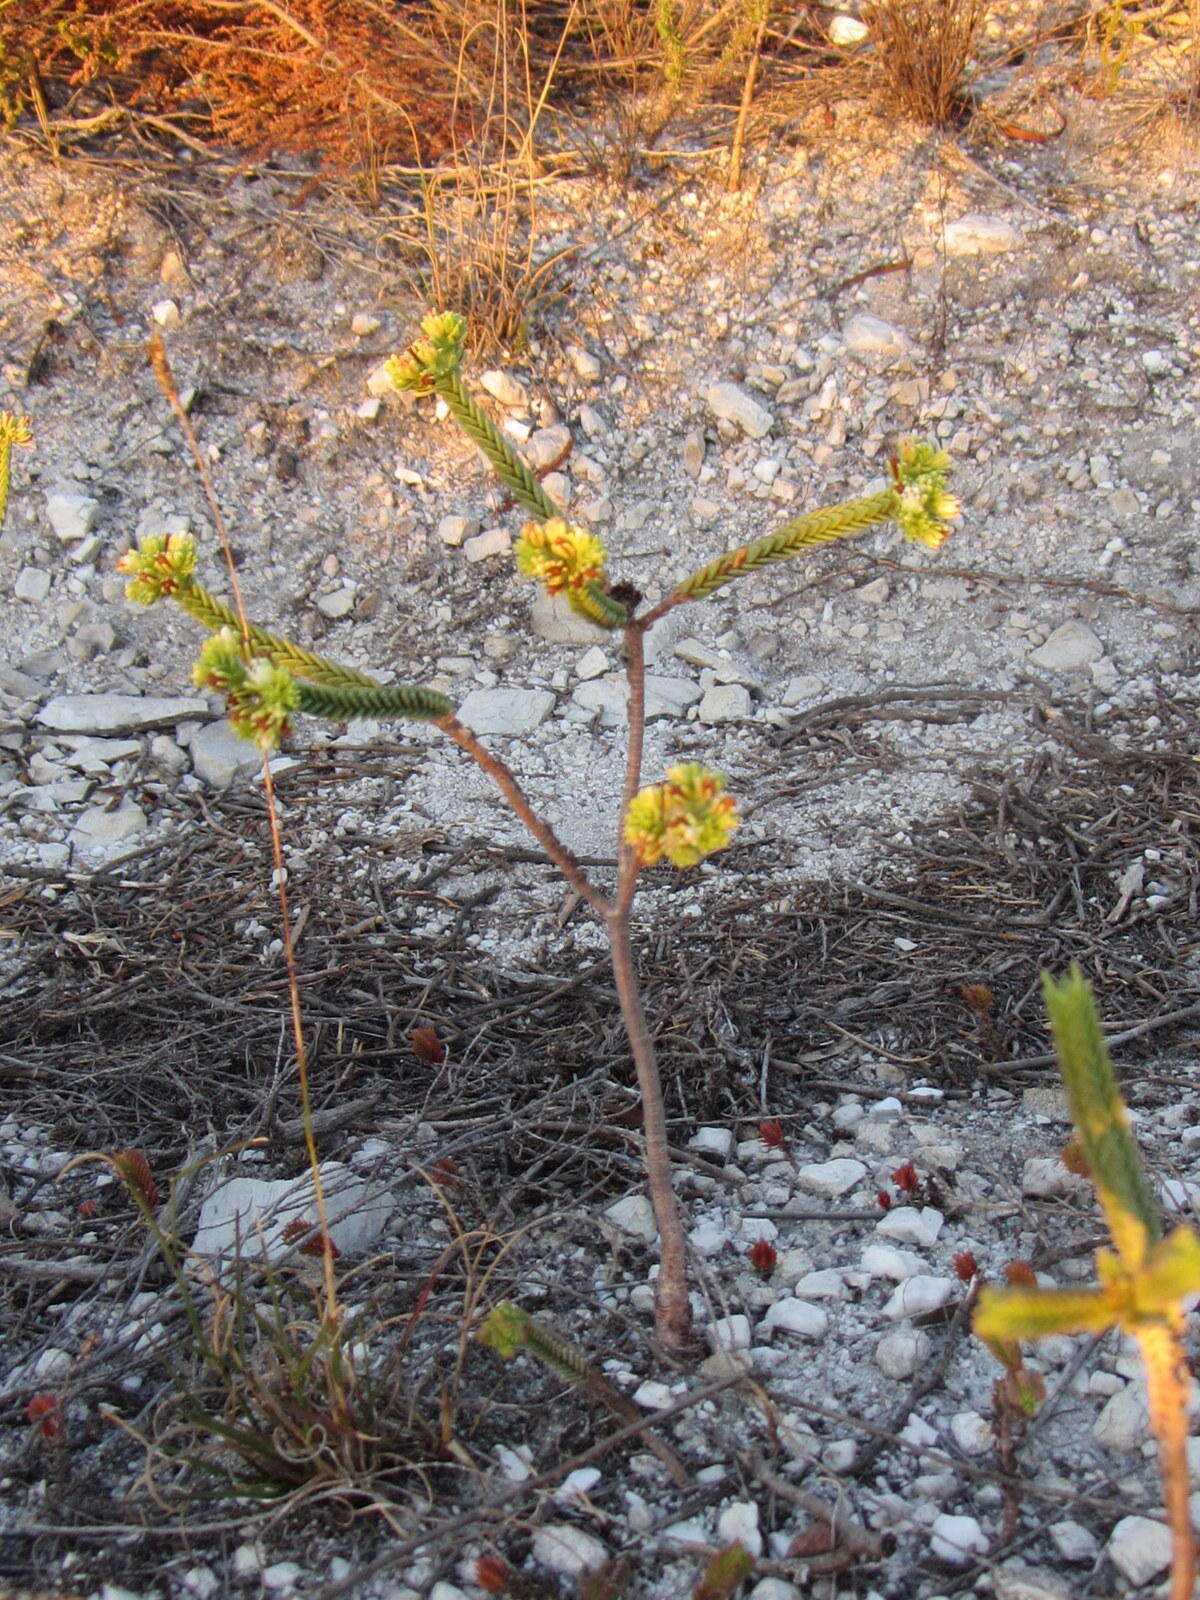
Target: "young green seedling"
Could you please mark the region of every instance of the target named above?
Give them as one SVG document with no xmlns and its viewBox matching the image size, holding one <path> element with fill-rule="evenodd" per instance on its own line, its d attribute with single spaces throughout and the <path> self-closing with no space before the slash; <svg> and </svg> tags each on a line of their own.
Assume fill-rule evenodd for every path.
<svg viewBox="0 0 1200 1600">
<path fill-rule="evenodd" d="M 195 668 L 195 683 L 227 695 L 233 728 L 266 752 L 276 747 L 297 712 L 344 721 L 355 717 L 424 719 L 435 725 L 479 764 L 578 895 L 606 924 L 616 987 L 642 1094 L 646 1175 L 659 1235 L 660 1262 L 656 1290 L 656 1331 L 665 1350 L 682 1359 L 695 1353 L 682 1224 L 672 1184 L 661 1077 L 636 982 L 631 941 L 631 912 L 640 872 L 663 858 L 684 869 L 727 845 L 739 819 L 720 775 L 693 761 L 670 767 L 663 782 L 641 786 L 645 724 L 645 634 L 652 624 L 677 606 L 706 598 L 737 578 L 815 547 L 856 536 L 874 525 L 894 520 L 906 538 L 936 550 L 947 535 L 959 503 L 945 488 L 950 459 L 934 446 L 905 440 L 890 463 L 891 485 L 873 495 L 804 514 L 751 544 L 724 553 L 642 612 L 636 589 L 609 581 L 603 542 L 562 517 L 531 470 L 469 394 L 460 374 L 467 323 L 454 312 L 426 317 L 420 338 L 386 366 L 396 390 L 439 396 L 518 502 L 531 514 L 514 549 L 518 569 L 602 629 L 623 631 L 629 689 L 627 754 L 615 888 L 603 894 L 527 799 L 510 768 L 459 721 L 449 698 L 417 685 L 383 685 L 365 674 L 339 665 L 240 617 L 196 581 L 194 543 L 185 535 L 151 535 L 119 561 L 132 599 L 146 604 L 170 596 L 212 633 Z"/>
<path fill-rule="evenodd" d="M 1145 1173 L 1107 1052 L 1091 990 L 1076 965 L 1061 983 L 1044 974 L 1043 987 L 1058 1058 L 1082 1152 L 1115 1248 L 1095 1254 L 1099 1285 L 1094 1289 L 983 1288 L 974 1318 L 974 1330 L 1011 1367 L 1014 1346 L 1021 1340 L 1118 1328 L 1136 1339 L 1146 1371 L 1151 1425 L 1158 1441 L 1165 1502 L 1173 1538 L 1171 1600 L 1191 1600 L 1195 1577 L 1195 1547 L 1190 1518 L 1187 1455 L 1189 1377 L 1183 1345 L 1183 1299 L 1200 1291 L 1200 1238 L 1185 1224 L 1163 1237 L 1160 1212 Z"/>
</svg>

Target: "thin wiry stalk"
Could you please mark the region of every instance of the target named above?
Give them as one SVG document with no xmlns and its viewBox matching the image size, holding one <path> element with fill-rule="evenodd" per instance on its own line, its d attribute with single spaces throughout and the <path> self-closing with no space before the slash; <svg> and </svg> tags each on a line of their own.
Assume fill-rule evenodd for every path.
<svg viewBox="0 0 1200 1600">
<path fill-rule="evenodd" d="M 270 751 L 264 751 L 262 767 L 266 805 L 270 828 L 275 882 L 277 889 L 295 1055 L 306 1151 L 313 1183 L 316 1209 L 322 1234 L 328 1236 L 328 1213 L 313 1124 L 307 1053 L 286 883 L 286 872 L 270 765 Z M 210 473 L 175 382 L 161 335 L 155 330 L 150 347 L 150 362 L 155 376 L 183 432 L 200 477 L 225 559 L 243 648 L 250 654 L 251 632 L 238 578 L 231 540 Z M 340 1316 L 332 1251 L 322 1250 L 326 1315 L 332 1325 Z"/>
</svg>

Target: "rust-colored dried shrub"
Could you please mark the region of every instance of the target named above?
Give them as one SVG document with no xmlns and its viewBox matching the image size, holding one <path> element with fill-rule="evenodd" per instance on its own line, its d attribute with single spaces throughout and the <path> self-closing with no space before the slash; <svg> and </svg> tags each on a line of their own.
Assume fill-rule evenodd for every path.
<svg viewBox="0 0 1200 1600">
<path fill-rule="evenodd" d="M 223 0 L 14 0 L 4 11 L 0 87 L 9 116 L 19 109 L 22 94 L 36 78 L 53 96 L 91 84 L 107 89 L 117 101 L 170 113 L 200 113 L 216 138 L 253 151 L 318 151 L 334 165 L 423 160 L 445 153 L 481 110 L 473 100 L 452 23 L 431 3 L 408 6 L 397 0 L 291 0 L 230 6 Z"/>
</svg>

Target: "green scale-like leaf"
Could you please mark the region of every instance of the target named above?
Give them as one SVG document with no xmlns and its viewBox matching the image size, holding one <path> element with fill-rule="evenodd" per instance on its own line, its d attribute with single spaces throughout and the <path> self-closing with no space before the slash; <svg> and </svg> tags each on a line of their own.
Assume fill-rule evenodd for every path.
<svg viewBox="0 0 1200 1600">
<path fill-rule="evenodd" d="M 727 552 L 676 586 L 674 597 L 679 600 L 701 600 L 736 578 L 774 563 L 789 559 L 804 550 L 837 541 L 892 518 L 898 506 L 900 498 L 895 490 L 889 489 L 876 495 L 808 513 L 785 524 L 773 533 L 749 545 Z"/>
<path fill-rule="evenodd" d="M 377 680 L 364 673 L 331 661 L 253 623 L 248 623 L 247 630 L 250 641 L 260 652 L 269 656 L 277 665 L 310 682 L 348 689 L 355 688 L 372 689 L 381 687 Z M 198 584 L 192 583 L 178 588 L 174 597 L 187 613 L 213 633 L 227 627 L 241 635 L 241 624 L 237 613 Z"/>
<path fill-rule="evenodd" d="M 517 499 L 536 519 L 547 520 L 558 515 L 558 511 L 527 464 L 517 454 L 494 423 L 480 410 L 468 393 L 458 372 L 454 371 L 437 378 L 436 391 L 444 400 L 458 423 L 484 454 L 501 480 Z"/>
<path fill-rule="evenodd" d="M 1110 1061 L 1091 991 L 1077 966 L 1059 983 L 1047 974 L 1042 983 L 1061 1070 L 1079 1140 L 1115 1243 L 1125 1254 L 1130 1220 L 1136 1224 L 1143 1246 L 1159 1238 L 1161 1231 L 1160 1211 L 1147 1180 Z"/>
<path fill-rule="evenodd" d="M 305 682 L 299 684 L 299 709 L 308 715 L 344 721 L 366 718 L 403 718 L 419 720 L 438 721 L 453 714 L 455 706 L 449 698 L 425 687 L 413 685 L 338 686 Z"/>
</svg>

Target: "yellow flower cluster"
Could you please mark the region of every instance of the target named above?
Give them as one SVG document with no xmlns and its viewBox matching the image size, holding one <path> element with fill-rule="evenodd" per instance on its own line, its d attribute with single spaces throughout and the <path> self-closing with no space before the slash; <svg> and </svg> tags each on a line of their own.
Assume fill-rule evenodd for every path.
<svg viewBox="0 0 1200 1600">
<path fill-rule="evenodd" d="M 422 322 L 422 335 L 401 355 L 390 358 L 383 367 L 396 390 L 429 393 L 436 388 L 439 380 L 455 372 L 461 364 L 467 328 L 466 319 L 458 313 L 443 312 L 429 314 Z"/>
<path fill-rule="evenodd" d="M 906 540 L 921 543 L 932 549 L 938 549 L 951 532 L 949 524 L 961 511 L 960 500 L 946 490 L 946 478 L 952 462 L 946 453 L 927 443 L 907 440 L 900 444 L 898 454 L 890 463 L 893 480 L 900 499 L 896 519 Z"/>
<path fill-rule="evenodd" d="M 31 422 L 29 416 L 19 416 L 9 410 L 1 410 L 0 415 L 0 446 L 29 446 L 32 442 Z"/>
<path fill-rule="evenodd" d="M 602 541 L 558 516 L 541 523 L 531 521 L 524 525 L 515 549 L 516 564 L 521 573 L 542 583 L 551 595 L 579 588 L 602 577 L 606 553 Z"/>
<path fill-rule="evenodd" d="M 679 868 L 691 867 L 707 856 L 727 846 L 739 820 L 734 798 L 724 793 L 724 777 L 694 762 L 670 767 L 665 782 L 643 788 L 630 803 L 624 819 L 623 838 L 634 847 L 641 865 L 651 865 L 664 856 Z"/>
<path fill-rule="evenodd" d="M 132 602 L 149 605 L 166 596 L 174 595 L 191 583 L 196 563 L 196 548 L 193 536 L 186 534 L 150 534 L 144 536 L 138 548 L 124 553 L 116 562 L 117 570 L 131 579 L 126 588 L 126 596 Z"/>
<path fill-rule="evenodd" d="M 299 689 L 291 675 L 266 657 L 259 656 L 246 659 L 240 638 L 231 628 L 223 628 L 205 641 L 193 670 L 193 681 L 197 687 L 213 690 L 226 696 L 230 723 L 235 733 L 265 752 L 275 749 L 289 730 L 289 718 L 299 705 Z"/>
</svg>

